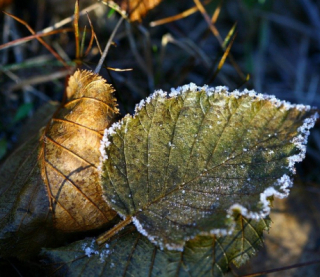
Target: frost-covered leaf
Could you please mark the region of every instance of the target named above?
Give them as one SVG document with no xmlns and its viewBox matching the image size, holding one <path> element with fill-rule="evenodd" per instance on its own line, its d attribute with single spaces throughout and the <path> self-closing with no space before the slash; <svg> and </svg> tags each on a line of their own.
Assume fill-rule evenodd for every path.
<svg viewBox="0 0 320 277">
<path fill-rule="evenodd" d="M 268 219 L 256 221 L 247 219 L 239 215 L 236 219 L 236 225 L 235 229 L 231 235 L 220 237 L 215 235 L 209 236 L 199 236 L 187 242 L 183 252 L 175 251 L 161 250 L 153 244 L 145 237 L 135 230 L 134 226 L 128 226 L 108 243 L 98 247 L 95 243 L 95 239 L 88 239 L 76 242 L 70 245 L 56 249 L 46 249 L 42 251 L 42 255 L 46 258 L 46 262 L 51 266 L 56 276 L 146 276 L 221 276 L 229 270 L 230 263 L 234 263 L 238 266 L 247 261 L 249 257 L 255 254 L 256 250 L 262 243 L 262 236 L 263 230 L 267 228 L 269 221 Z"/>
<path fill-rule="evenodd" d="M 102 165 L 102 182 L 105 200 L 124 218 L 131 218 L 139 231 L 160 247 L 182 250 L 186 240 L 200 234 L 227 234 L 233 224 L 233 211 L 239 211 L 244 216 L 257 219 L 266 216 L 270 211 L 268 199 L 272 196 L 283 197 L 287 196 L 291 182 L 289 177 L 294 171 L 294 163 L 302 160 L 305 154 L 305 146 L 310 129 L 314 124 L 318 114 L 308 106 L 294 105 L 277 99 L 272 96 L 261 95 L 248 90 L 230 92 L 224 87 L 211 88 L 205 87 L 197 87 L 192 84 L 172 91 L 168 98 L 165 92 L 157 91 L 153 96 L 137 105 L 135 117 L 127 116 L 119 123 L 106 130 L 101 150 L 104 159 Z"/>
</svg>

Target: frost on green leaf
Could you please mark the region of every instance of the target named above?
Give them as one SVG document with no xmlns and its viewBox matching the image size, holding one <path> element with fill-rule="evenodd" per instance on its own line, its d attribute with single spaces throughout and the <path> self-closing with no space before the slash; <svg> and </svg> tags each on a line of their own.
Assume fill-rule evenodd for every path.
<svg viewBox="0 0 320 277">
<path fill-rule="evenodd" d="M 145 237 L 135 230 L 134 226 L 128 226 L 120 233 L 110 241 L 99 247 L 95 244 L 95 239 L 88 239 L 76 242 L 67 246 L 56 249 L 43 249 L 42 254 L 48 266 L 52 269 L 56 276 L 142 276 L 218 276 L 223 276 L 229 269 L 229 265 L 232 263 L 238 266 L 244 263 L 255 253 L 257 249 L 262 243 L 262 234 L 263 230 L 268 228 L 269 223 L 269 219 L 253 220 L 248 220 L 239 214 L 236 219 L 236 224 L 233 233 L 229 236 L 220 237 L 215 235 L 209 236 L 199 236 L 187 242 L 183 252 L 175 251 L 161 250 L 153 244 Z"/>
<path fill-rule="evenodd" d="M 225 235 L 229 233 L 234 225 L 234 212 L 239 212 L 248 218 L 258 219 L 270 214 L 269 198 L 273 196 L 280 197 L 287 196 L 291 183 L 290 176 L 294 171 L 294 164 L 304 158 L 309 129 L 314 126 L 317 116 L 316 111 L 308 106 L 296 105 L 247 90 L 230 92 L 224 87 L 211 88 L 207 87 L 200 87 L 190 84 L 172 91 L 169 95 L 162 91 L 156 91 L 153 95 L 139 104 L 133 117 L 129 115 L 106 131 L 101 148 L 103 159 L 101 167 L 104 196 L 107 201 L 123 218 L 131 217 L 138 231 L 162 248 L 182 251 L 186 241 L 198 235 L 218 234 Z"/>
</svg>

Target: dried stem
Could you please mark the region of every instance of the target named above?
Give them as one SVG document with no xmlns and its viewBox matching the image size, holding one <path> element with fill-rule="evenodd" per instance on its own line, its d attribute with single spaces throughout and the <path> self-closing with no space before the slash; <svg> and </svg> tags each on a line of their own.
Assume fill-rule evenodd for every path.
<svg viewBox="0 0 320 277">
<path fill-rule="evenodd" d="M 111 229 L 97 238 L 96 241 L 97 244 L 100 245 L 104 243 L 109 240 L 109 239 L 115 235 L 120 231 L 126 226 L 130 224 L 132 221 L 132 216 L 128 217 L 127 218 L 116 225 Z"/>
<path fill-rule="evenodd" d="M 232 39 L 225 51 L 221 59 L 220 60 L 220 61 L 216 70 L 214 73 L 213 77 L 210 79 L 209 83 L 213 82 L 213 81 L 216 77 L 217 75 L 220 71 L 225 62 L 225 61 L 229 54 L 232 46 L 236 37 L 236 34 L 235 34 Z"/>
<path fill-rule="evenodd" d="M 41 37 L 36 37 L 36 39 L 50 51 L 57 59 L 58 60 L 67 68 L 69 67 L 67 63 L 61 58 L 59 54 L 54 51 L 51 46 L 46 43 Z M 32 35 L 36 35 L 36 32 L 31 28 L 29 24 L 23 20 L 9 13 L 3 11 L 5 14 L 11 17 L 25 26 L 32 34 Z"/>
<path fill-rule="evenodd" d="M 79 0 L 76 0 L 75 6 L 74 17 L 74 31 L 75 37 L 76 55 L 76 59 L 79 59 L 80 55 L 79 40 L 79 7 Z"/>
</svg>

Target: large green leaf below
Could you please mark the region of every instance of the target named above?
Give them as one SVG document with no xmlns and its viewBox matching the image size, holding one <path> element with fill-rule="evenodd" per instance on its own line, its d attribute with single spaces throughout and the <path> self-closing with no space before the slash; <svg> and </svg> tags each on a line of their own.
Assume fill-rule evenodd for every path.
<svg viewBox="0 0 320 277">
<path fill-rule="evenodd" d="M 37 254 L 43 246 L 54 246 L 65 239 L 53 227 L 53 222 L 46 190 L 41 177 L 38 165 L 39 145 L 39 140 L 41 136 L 39 129 L 46 125 L 48 121 L 56 110 L 59 104 L 56 102 L 49 102 L 39 109 L 34 116 L 22 129 L 18 142 L 19 147 L 7 159 L 0 167 L 0 257 L 7 257 L 14 256 L 22 259 L 26 259 Z"/>
<path fill-rule="evenodd" d="M 199 236 L 187 242 L 183 252 L 175 251 L 161 250 L 156 246 L 151 243 L 148 239 L 135 230 L 134 226 L 128 226 L 120 233 L 109 242 L 99 247 L 95 243 L 95 239 L 88 239 L 76 242 L 64 247 L 53 249 L 44 249 L 42 253 L 48 266 L 50 266 L 55 276 L 78 276 L 167 276 L 222 276 L 229 271 L 229 265 L 232 263 L 238 266 L 247 261 L 251 256 L 255 254 L 257 249 L 262 243 L 262 236 L 263 230 L 268 228 L 270 221 L 269 219 L 257 221 L 247 219 L 238 214 L 236 221 L 236 226 L 233 232 L 230 236 Z"/>
<path fill-rule="evenodd" d="M 138 105 L 134 117 L 129 115 L 106 131 L 101 149 L 103 157 L 102 170 L 102 183 L 105 199 L 124 218 L 131 218 L 139 231 L 162 248 L 182 250 L 186 240 L 201 234 L 227 234 L 234 224 L 233 211 L 240 211 L 245 217 L 257 219 L 266 216 L 270 211 L 268 199 L 273 196 L 282 197 L 287 196 L 291 182 L 289 177 L 294 171 L 294 164 L 304 158 L 307 136 L 317 117 L 316 111 L 308 106 L 296 105 L 250 91 L 228 93 L 225 87 L 210 88 L 206 87 L 197 87 L 193 84 L 172 91 L 168 98 L 165 92 L 159 91 Z"/>
</svg>

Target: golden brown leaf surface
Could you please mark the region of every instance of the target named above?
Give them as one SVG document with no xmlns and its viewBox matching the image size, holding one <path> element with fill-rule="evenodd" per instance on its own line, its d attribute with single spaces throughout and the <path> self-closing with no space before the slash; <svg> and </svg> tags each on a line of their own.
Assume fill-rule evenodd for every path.
<svg viewBox="0 0 320 277">
<path fill-rule="evenodd" d="M 115 217 L 116 213 L 110 209 L 103 199 L 99 179 L 98 168 L 100 161 L 100 142 L 104 131 L 113 121 L 114 116 L 118 111 L 115 100 L 112 95 L 113 88 L 100 76 L 87 71 L 77 71 L 70 78 L 66 93 L 66 101 L 55 114 L 47 126 L 42 138 L 42 146 L 39 157 L 42 177 L 46 185 L 51 208 L 53 212 L 55 227 L 59 230 L 66 232 L 84 231 L 100 227 Z"/>
<path fill-rule="evenodd" d="M 159 4 L 162 0 L 115 0 L 114 2 L 118 4 L 121 8 L 121 9 L 126 11 L 129 15 L 130 20 L 133 21 L 141 21 L 142 17 L 145 16 L 148 11 L 152 9 Z M 108 0 L 104 0 L 104 2 L 108 2 Z"/>
</svg>

